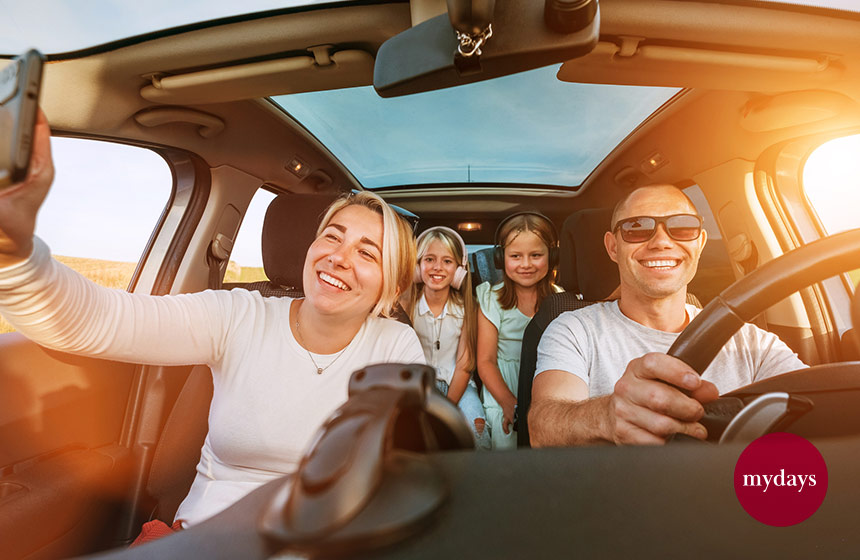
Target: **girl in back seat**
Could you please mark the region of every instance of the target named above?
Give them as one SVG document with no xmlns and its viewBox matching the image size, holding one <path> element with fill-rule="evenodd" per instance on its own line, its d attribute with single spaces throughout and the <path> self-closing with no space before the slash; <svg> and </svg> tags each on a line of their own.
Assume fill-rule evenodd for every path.
<svg viewBox="0 0 860 560">
<path fill-rule="evenodd" d="M 466 248 L 463 239 L 452 229 L 440 226 L 428 229 L 417 238 L 418 262 L 415 273 L 417 292 L 407 307 L 414 327 L 419 337 L 428 364 L 437 369 L 437 388 L 462 410 L 473 430 L 478 449 L 490 449 L 490 439 L 483 408 L 470 374 L 475 369 L 476 307 L 472 291 L 471 275 L 468 269 Z"/>
<path fill-rule="evenodd" d="M 552 282 L 552 271 L 557 264 L 558 236 L 550 219 L 536 212 L 522 212 L 510 216 L 501 222 L 496 231 L 494 259 L 496 268 L 504 271 L 503 282 L 491 287 L 489 282 L 479 285 L 476 290 L 481 312 L 478 316 L 477 368 L 484 385 L 483 394 L 485 409 L 494 449 L 516 448 L 516 436 L 513 430 L 518 385 L 520 358 L 523 334 L 528 323 L 537 310 L 543 298 L 557 289 Z"/>
</svg>

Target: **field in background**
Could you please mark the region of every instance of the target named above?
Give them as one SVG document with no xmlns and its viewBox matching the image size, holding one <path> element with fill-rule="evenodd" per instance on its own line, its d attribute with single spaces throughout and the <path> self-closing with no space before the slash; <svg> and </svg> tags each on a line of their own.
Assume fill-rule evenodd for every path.
<svg viewBox="0 0 860 560">
<path fill-rule="evenodd" d="M 137 263 L 129 263 L 73 257 L 54 256 L 56 260 L 77 271 L 84 276 L 100 285 L 112 288 L 127 289 Z M 242 267 L 231 261 L 228 266 L 224 282 L 252 282 L 266 279 L 262 267 Z M 0 316 L 0 334 L 16 330 Z"/>
</svg>

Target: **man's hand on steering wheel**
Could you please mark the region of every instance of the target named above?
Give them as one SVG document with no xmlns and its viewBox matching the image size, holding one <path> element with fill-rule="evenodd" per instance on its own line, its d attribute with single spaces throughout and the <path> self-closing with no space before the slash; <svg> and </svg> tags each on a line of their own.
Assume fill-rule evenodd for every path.
<svg viewBox="0 0 860 560">
<path fill-rule="evenodd" d="M 623 376 L 616 384 L 608 404 L 609 426 L 614 442 L 620 444 L 663 444 L 669 436 L 679 432 L 703 440 L 707 437 L 707 431 L 698 421 L 704 414 L 703 404 L 719 397 L 716 386 L 704 380 L 689 366 L 680 360 L 662 353 L 650 353 L 629 363 Z M 677 388 L 687 390 L 691 396 L 686 395 Z"/>
</svg>

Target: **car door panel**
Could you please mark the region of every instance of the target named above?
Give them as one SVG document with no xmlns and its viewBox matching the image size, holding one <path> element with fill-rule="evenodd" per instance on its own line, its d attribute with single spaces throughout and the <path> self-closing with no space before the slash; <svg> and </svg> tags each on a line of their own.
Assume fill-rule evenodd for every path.
<svg viewBox="0 0 860 560">
<path fill-rule="evenodd" d="M 16 333 L 0 335 L 0 542 L 4 558 L 66 556 L 93 549 L 94 539 L 102 538 L 109 514 L 128 486 L 128 449 L 119 445 L 135 365 L 77 357 L 43 348 Z"/>
</svg>

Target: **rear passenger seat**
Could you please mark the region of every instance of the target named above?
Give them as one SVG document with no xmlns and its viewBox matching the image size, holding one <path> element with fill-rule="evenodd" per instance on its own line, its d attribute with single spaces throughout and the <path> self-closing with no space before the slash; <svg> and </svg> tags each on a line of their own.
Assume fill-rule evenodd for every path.
<svg viewBox="0 0 860 560">
<path fill-rule="evenodd" d="M 468 254 L 468 260 L 469 268 L 472 274 L 472 281 L 473 289 L 477 287 L 481 283 L 489 281 L 493 285 L 500 283 L 503 278 L 503 271 L 495 268 L 493 255 L 494 251 L 494 247 L 488 247 Z"/>
</svg>

